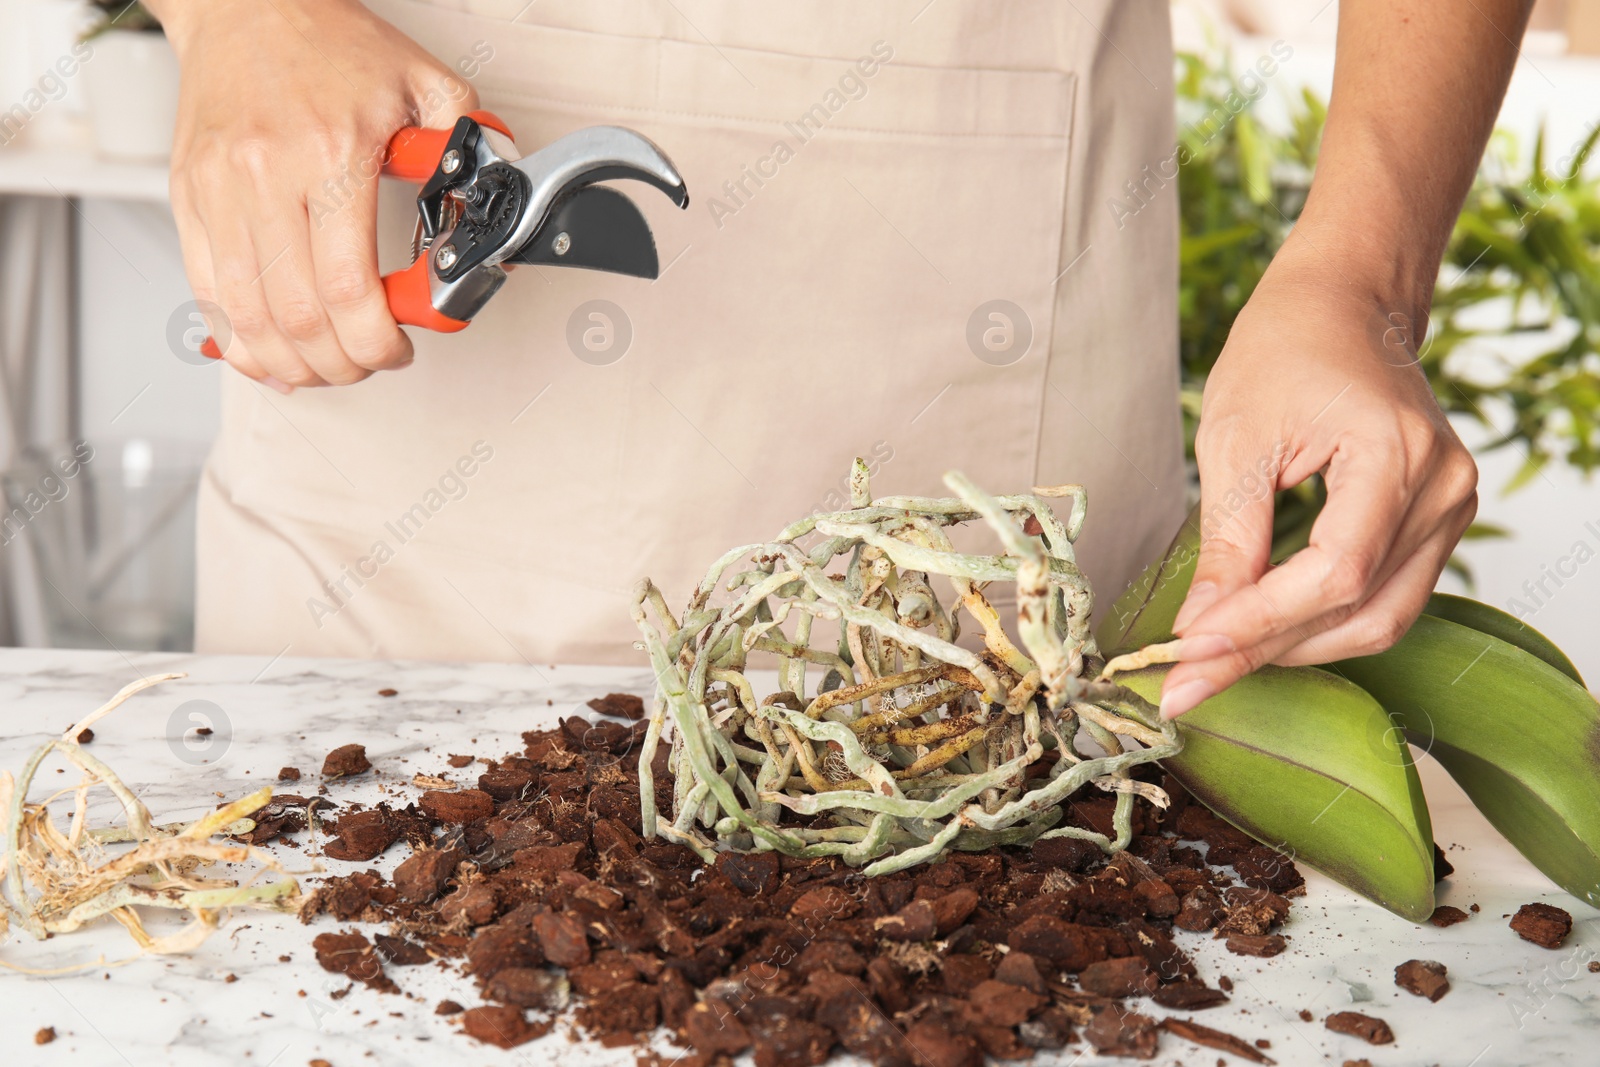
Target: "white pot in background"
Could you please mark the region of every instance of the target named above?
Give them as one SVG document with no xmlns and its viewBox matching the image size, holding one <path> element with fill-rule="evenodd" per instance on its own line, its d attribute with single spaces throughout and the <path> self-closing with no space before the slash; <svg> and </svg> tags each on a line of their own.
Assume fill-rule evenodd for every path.
<svg viewBox="0 0 1600 1067">
<path fill-rule="evenodd" d="M 93 55 L 82 64 L 96 151 L 105 158 L 134 161 L 160 161 L 170 157 L 178 105 L 180 65 L 163 33 L 113 29 L 90 40 Z"/>
</svg>

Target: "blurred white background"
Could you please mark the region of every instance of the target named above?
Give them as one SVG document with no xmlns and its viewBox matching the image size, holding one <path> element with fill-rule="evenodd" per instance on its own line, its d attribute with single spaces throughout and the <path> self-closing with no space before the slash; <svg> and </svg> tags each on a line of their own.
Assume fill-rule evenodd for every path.
<svg viewBox="0 0 1600 1067">
<path fill-rule="evenodd" d="M 170 213 L 160 194 L 166 181 L 161 163 L 109 163 L 95 155 L 85 68 L 40 88 L 86 24 L 84 6 L 74 0 L 0 0 L 0 208 L 21 189 L 51 198 L 63 174 L 89 193 L 72 199 L 67 237 L 76 253 L 76 349 L 79 362 L 74 432 L 91 440 L 160 439 L 204 447 L 217 431 L 217 381 L 224 368 L 180 359 L 168 345 L 169 317 L 190 298 Z M 1524 458 L 1510 451 L 1480 455 L 1483 488 L 1480 518 L 1511 529 L 1510 540 L 1469 543 L 1461 552 L 1476 572 L 1478 597 L 1505 608 L 1515 598 L 1532 605 L 1523 585 L 1544 579 L 1546 593 L 1530 621 L 1564 647 L 1588 677 L 1600 677 L 1600 636 L 1593 622 L 1600 596 L 1600 562 L 1575 567 L 1570 558 L 1579 542 L 1600 559 L 1600 488 L 1557 465 L 1512 496 L 1499 491 Z M 1543 122 L 1555 155 L 1583 137 L 1600 116 L 1600 59 L 1572 51 L 1600 52 L 1600 0 L 1540 4 L 1502 113 L 1500 125 L 1528 139 Z M 1292 45 L 1295 54 L 1274 80 L 1267 96 L 1295 92 L 1304 84 L 1327 96 L 1331 83 L 1338 5 L 1317 0 L 1178 0 L 1173 11 L 1178 46 L 1200 51 L 1221 40 L 1247 61 L 1280 39 Z M 19 275 L 45 263 L 29 250 L 12 221 L 12 233 L 1 228 L 0 293 L 19 285 Z M 22 345 L 15 322 L 0 321 L 0 337 Z M 20 132 L 5 125 L 20 103 L 27 113 Z M 1477 427 L 1461 427 L 1470 444 L 1485 439 Z M 0 640 L 20 640 L 17 634 L 0 632 Z M 1557 584 L 1545 571 L 1564 571 Z M 1449 577 L 1442 587 L 1460 590 Z"/>
</svg>

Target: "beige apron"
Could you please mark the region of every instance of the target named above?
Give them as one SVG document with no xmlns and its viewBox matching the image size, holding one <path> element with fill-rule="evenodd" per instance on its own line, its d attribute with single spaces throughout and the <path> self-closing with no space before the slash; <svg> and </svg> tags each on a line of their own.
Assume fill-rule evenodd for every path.
<svg viewBox="0 0 1600 1067">
<path fill-rule="evenodd" d="M 957 467 L 996 493 L 1069 480 L 1087 484 L 1092 505 L 1080 552 L 1106 603 L 1176 527 L 1184 500 L 1176 351 L 1176 228 L 1173 184 L 1159 176 L 1174 144 L 1170 43 L 1166 0 L 909 0 L 905 3 L 586 0 L 373 0 L 371 7 L 446 62 L 471 71 L 484 104 L 509 122 L 525 152 L 586 124 L 625 123 L 660 143 L 686 176 L 693 203 L 682 213 L 649 187 L 627 186 L 655 228 L 664 274 L 654 282 L 578 270 L 522 268 L 463 334 L 416 334 L 415 365 L 353 386 L 279 395 L 223 370 L 224 425 L 204 482 L 200 510 L 198 648 L 207 652 L 545 662 L 639 663 L 628 595 L 638 577 L 653 576 L 675 607 L 727 547 L 764 540 L 797 516 L 842 504 L 851 457 L 868 459 L 876 493 L 946 494 L 939 477 Z M 415 191 L 387 181 L 380 218 L 385 270 L 405 265 Z"/>
</svg>

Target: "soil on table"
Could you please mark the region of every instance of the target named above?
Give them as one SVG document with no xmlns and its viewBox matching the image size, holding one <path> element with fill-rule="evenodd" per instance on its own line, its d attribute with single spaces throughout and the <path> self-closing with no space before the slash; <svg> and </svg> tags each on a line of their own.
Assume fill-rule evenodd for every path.
<svg viewBox="0 0 1600 1067">
<path fill-rule="evenodd" d="M 634 694 L 612 693 L 603 697 L 592 699 L 586 705 L 599 714 L 624 718 L 635 721 L 642 719 L 645 714 L 644 700 Z"/>
<path fill-rule="evenodd" d="M 1542 947 L 1553 949 L 1559 947 L 1571 932 L 1572 922 L 1570 914 L 1561 908 L 1541 903 L 1523 904 L 1509 922 L 1510 927 L 1524 939 Z"/>
<path fill-rule="evenodd" d="M 1391 1044 L 1394 1040 L 1394 1035 L 1388 1024 L 1382 1019 L 1351 1011 L 1344 1011 L 1331 1014 L 1325 1018 L 1324 1025 L 1328 1030 L 1353 1036 L 1374 1045 Z"/>
<path fill-rule="evenodd" d="M 1450 991 L 1446 965 L 1436 961 L 1410 960 L 1395 967 L 1395 981 L 1397 986 L 1435 1003 Z"/>
<path fill-rule="evenodd" d="M 371 870 L 328 878 L 307 900 L 302 920 L 326 914 L 339 925 L 313 941 L 321 965 L 377 989 L 396 990 L 407 966 L 458 966 L 475 981 L 484 1005 L 438 1004 L 473 1039 L 508 1048 L 544 1035 L 565 1014 L 580 1032 L 609 1046 L 645 1044 L 662 1026 L 688 1051 L 686 1067 L 705 1067 L 750 1050 L 758 1067 L 809 1067 L 840 1049 L 894 1067 L 966 1067 L 1068 1047 L 1144 1059 L 1156 1056 L 1162 1033 L 1259 1063 L 1273 1062 L 1256 1043 L 1186 1016 L 1228 1004 L 1228 980 L 1208 983 L 1173 937 L 1174 929 L 1211 932 L 1237 954 L 1271 957 L 1287 945 L 1279 932 L 1305 882 L 1292 862 L 1217 819 L 1156 768 L 1140 769 L 1173 797 L 1165 812 L 1138 801 L 1131 847 L 1112 857 L 1090 842 L 1064 837 L 972 853 L 873 879 L 831 858 L 803 860 L 772 853 L 721 852 L 709 866 L 689 847 L 642 838 L 636 761 L 647 723 L 633 714 L 635 702 L 613 695 L 593 702 L 613 720 L 565 719 L 557 729 L 525 733 L 522 752 L 486 761 L 474 789 L 423 792 L 415 805 L 347 809 L 325 822 L 327 856 L 369 861 L 404 839 L 411 852 L 388 880 Z M 1095 794 L 1069 803 L 1067 822 L 1106 832 L 1116 798 Z M 658 810 L 671 810 L 672 785 L 662 748 L 655 766 Z M 356 924 L 387 924 L 369 937 Z"/>
<path fill-rule="evenodd" d="M 366 755 L 364 746 L 360 744 L 346 744 L 331 751 L 325 758 L 322 770 L 323 777 L 345 777 L 364 773 L 372 767 Z"/>
</svg>

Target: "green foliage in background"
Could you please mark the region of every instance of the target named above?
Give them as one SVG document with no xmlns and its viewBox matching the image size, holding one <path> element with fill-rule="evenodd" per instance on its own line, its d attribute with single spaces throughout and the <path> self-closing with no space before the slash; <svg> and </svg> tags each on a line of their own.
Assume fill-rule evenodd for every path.
<svg viewBox="0 0 1600 1067">
<path fill-rule="evenodd" d="M 1203 386 L 1237 317 L 1304 205 L 1326 112 L 1321 101 L 1307 90 L 1292 111 L 1294 132 L 1287 136 L 1264 127 L 1253 114 L 1265 83 L 1256 81 L 1254 97 L 1237 79 L 1227 58 L 1220 61 L 1180 52 L 1177 84 L 1179 140 L 1180 262 L 1180 348 L 1186 433 L 1191 457 Z"/>
<path fill-rule="evenodd" d="M 1582 174 L 1599 132 L 1599 128 L 1551 163 L 1541 132 L 1526 167 L 1516 167 L 1516 139 L 1497 132 L 1449 243 L 1419 357 L 1443 410 L 1477 420 L 1493 432 L 1483 450 L 1512 447 L 1526 460 L 1505 491 L 1523 486 L 1553 461 L 1590 473 L 1600 464 L 1600 183 Z M 1179 186 L 1181 224 L 1180 343 L 1185 423 L 1191 457 L 1203 386 L 1236 317 L 1303 208 L 1327 111 L 1324 102 L 1308 90 L 1288 102 L 1286 129 L 1268 128 L 1254 113 L 1265 83 L 1242 82 L 1229 59 L 1181 53 L 1178 60 Z M 1315 480 L 1279 498 L 1279 550 L 1302 544 L 1323 496 Z M 1523 334 L 1529 347 L 1512 361 L 1482 341 Z M 1479 526 L 1472 535 L 1493 536 L 1499 531 Z"/>
<path fill-rule="evenodd" d="M 91 6 L 95 9 L 97 17 L 91 27 L 83 36 L 82 40 L 91 40 L 111 30 L 146 31 L 161 32 L 161 24 L 138 0 L 91 0 Z"/>
<path fill-rule="evenodd" d="M 1515 178 L 1499 176 L 1510 171 L 1516 143 L 1507 135 L 1498 135 L 1455 229 L 1433 304 L 1434 326 L 1420 356 L 1445 410 L 1471 415 L 1498 431 L 1486 448 L 1514 447 L 1526 460 L 1506 490 L 1524 485 L 1550 462 L 1564 462 L 1587 474 L 1600 465 L 1600 237 L 1600 181 L 1582 174 L 1600 131 L 1597 125 L 1582 142 L 1571 146 L 1550 167 L 1543 130 L 1534 141 L 1529 165 Z M 1471 340 L 1488 332 L 1529 333 L 1534 349 L 1516 361 L 1466 358 Z M 1508 304 L 1515 324 L 1505 330 L 1477 331 L 1470 325 L 1474 310 L 1493 300 Z"/>
</svg>

